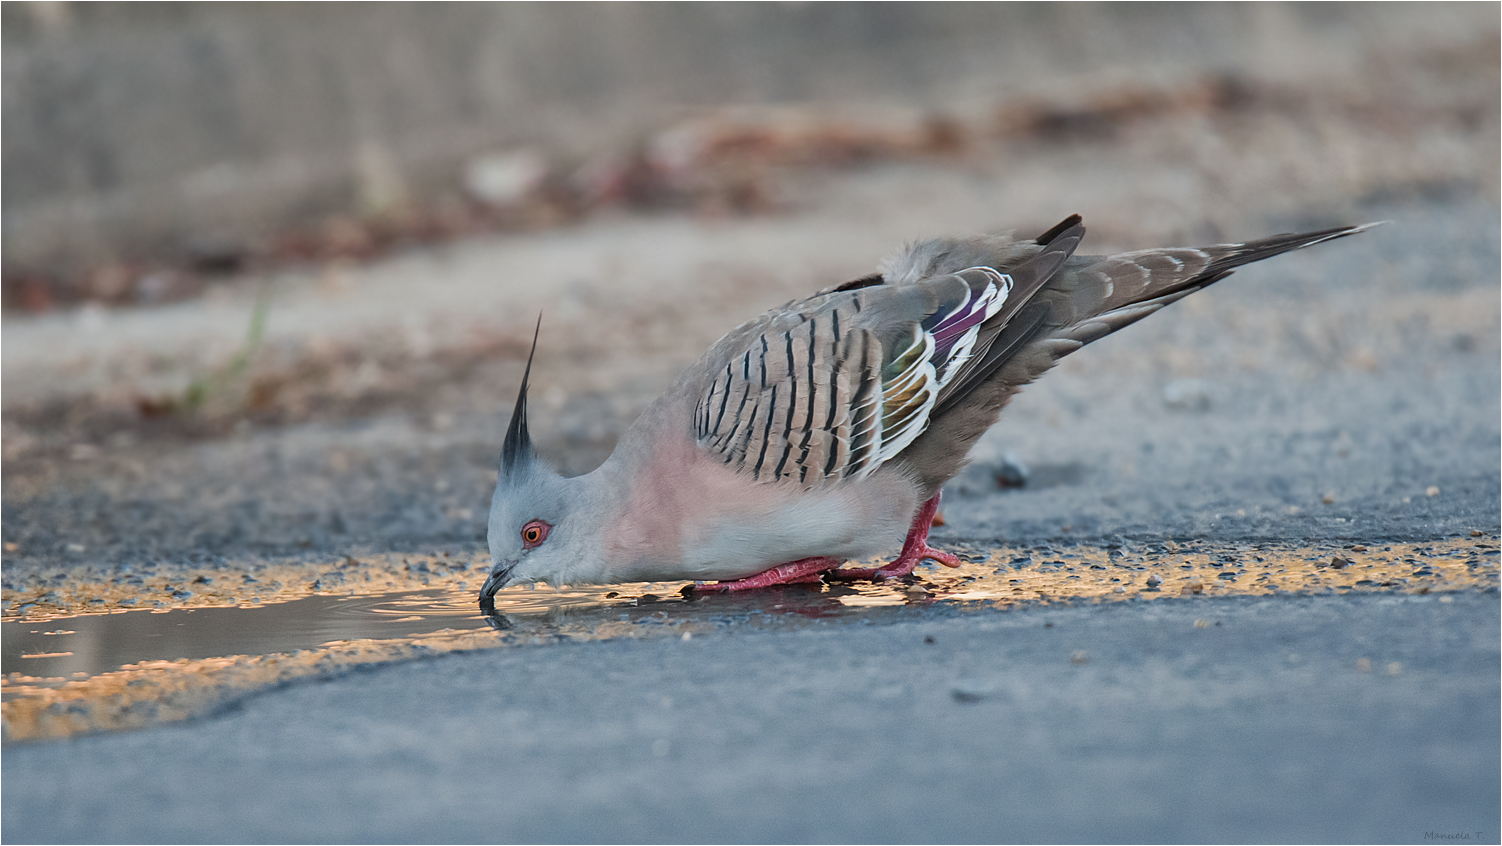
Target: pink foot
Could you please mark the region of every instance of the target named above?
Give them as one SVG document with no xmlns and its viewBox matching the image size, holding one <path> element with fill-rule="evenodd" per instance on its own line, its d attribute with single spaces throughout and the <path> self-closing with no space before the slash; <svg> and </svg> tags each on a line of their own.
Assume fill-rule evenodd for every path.
<svg viewBox="0 0 1502 846">
<path fill-rule="evenodd" d="M 811 557 L 780 565 L 744 579 L 699 585 L 693 589 L 697 592 L 726 592 L 753 589 L 775 585 L 809 583 L 821 582 L 820 573 L 837 568 L 844 562 L 840 559 L 825 557 Z"/>
<path fill-rule="evenodd" d="M 933 560 L 947 567 L 956 568 L 962 565 L 958 556 L 928 546 L 927 537 L 938 509 L 942 494 L 937 493 L 925 503 L 915 518 L 899 557 L 892 563 L 879 568 L 849 568 L 833 570 L 827 574 L 832 578 L 843 581 L 892 579 L 910 574 L 922 560 Z"/>
</svg>

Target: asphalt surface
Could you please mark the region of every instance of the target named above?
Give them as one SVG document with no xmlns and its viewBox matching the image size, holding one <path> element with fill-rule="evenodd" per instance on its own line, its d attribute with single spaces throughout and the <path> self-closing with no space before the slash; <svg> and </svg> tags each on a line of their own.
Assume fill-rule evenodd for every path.
<svg viewBox="0 0 1502 846">
<path fill-rule="evenodd" d="M 283 381 L 269 412 L 220 427 L 140 418 L 134 398 L 184 384 L 202 350 L 227 358 L 242 338 L 249 293 L 155 310 L 6 320 L 4 532 L 6 595 L 34 597 L 58 585 L 208 564 L 228 570 L 301 556 L 337 561 L 366 549 L 478 552 L 500 436 L 538 308 L 548 314 L 534 377 L 533 429 L 543 453 L 574 473 L 600 460 L 636 412 L 715 337 L 764 308 L 864 272 L 905 238 L 1013 226 L 1044 227 L 1077 210 L 1091 229 L 1084 252 L 1207 243 L 1387 218 L 1389 226 L 1259 264 L 1077 354 L 1020 395 L 947 491 L 939 544 L 1114 544 L 1156 549 L 1178 540 L 1319 547 L 1497 537 L 1502 528 L 1502 332 L 1494 103 L 1495 50 L 1401 63 L 1352 63 L 1351 93 L 1319 76 L 1315 99 L 1221 115 L 1154 116 L 1099 137 L 1012 143 L 967 162 L 908 163 L 809 177 L 790 212 L 740 221 L 639 217 L 398 257 L 335 284 L 312 274 L 277 294 L 266 356 Z M 899 842 L 1497 842 L 1499 830 L 1499 600 L 1494 591 L 1193 599 L 965 611 L 943 601 L 785 625 L 727 625 L 701 637 L 543 644 L 436 658 L 273 688 L 190 723 L 5 748 L 0 837 L 10 842 L 634 841 Z M 1363 88 L 1394 69 L 1428 68 L 1434 86 Z M 1022 464 L 1028 484 L 1002 489 L 996 474 Z M 494 333 L 470 349 L 455 341 L 482 324 Z"/>
<path fill-rule="evenodd" d="M 233 711 L 188 724 L 6 750 L 3 835 L 7 842 L 1419 842 L 1437 833 L 1496 843 L 1499 829 L 1499 607 L 1495 592 L 1459 595 L 1194 599 L 1004 612 L 875 613 L 862 624 L 485 651 L 357 673 L 326 684 L 301 684 L 245 700 Z"/>
<path fill-rule="evenodd" d="M 1502 444 L 1498 314 L 1499 214 L 1492 203 L 1418 201 L 1372 203 L 1347 212 L 1350 220 L 1393 220 L 1376 230 L 1246 267 L 1215 286 L 1073 355 L 1020 394 L 973 452 L 977 467 L 948 488 L 943 539 L 1161 537 L 1422 539 L 1497 528 Z M 6 585 L 84 565 L 110 572 L 117 566 L 319 554 L 336 561 L 352 549 L 431 550 L 437 543 L 481 548 L 500 432 L 520 375 L 524 344 L 511 356 L 490 355 L 488 379 L 454 377 L 439 397 L 411 389 L 393 410 L 286 426 L 243 425 L 218 437 L 186 442 L 173 436 L 171 421 L 136 421 L 119 434 L 84 439 L 92 458 L 28 457 L 8 462 L 2 534 L 19 548 L 6 555 Z M 735 271 L 717 270 L 713 297 L 664 354 L 630 314 L 589 314 L 587 327 L 546 325 L 537 365 L 540 386 L 531 424 L 543 454 L 571 473 L 591 469 L 639 410 L 713 339 L 762 307 L 735 303 Z M 749 237 L 763 250 L 810 255 L 827 251 L 824 214 L 754 225 L 757 235 L 704 231 L 706 254 L 722 248 L 729 262 Z M 602 227 L 550 240 L 540 267 L 557 251 L 613 251 L 620 234 Z M 469 273 L 511 262 L 536 245 L 480 243 L 466 248 Z M 693 236 L 678 221 L 625 225 L 634 239 L 666 243 Z M 1021 491 L 1000 490 L 992 477 L 1008 453 L 1026 465 L 1032 476 Z M 1283 218 L 1259 222 L 1251 235 L 1318 227 L 1314 222 Z M 620 345 L 597 350 L 584 330 L 647 350 L 624 356 Z M 157 331 L 185 331 L 201 313 L 189 309 Z M 422 261 L 381 272 L 411 277 L 435 269 Z M 645 253 L 634 257 L 634 277 L 662 264 Z M 937 175 L 920 169 L 901 190 L 916 190 Z M 801 294 L 840 278 L 831 273 L 809 278 Z M 856 177 L 842 191 L 870 190 L 871 177 Z M 567 310 L 570 298 L 557 291 L 545 306 Z M 850 270 L 871 266 L 896 237 Z M 786 298 L 776 290 L 759 293 L 767 306 Z"/>
</svg>

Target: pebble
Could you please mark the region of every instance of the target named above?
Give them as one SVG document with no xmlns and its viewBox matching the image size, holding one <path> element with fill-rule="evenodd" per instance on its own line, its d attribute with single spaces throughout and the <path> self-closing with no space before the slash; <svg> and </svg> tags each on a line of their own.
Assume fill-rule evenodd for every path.
<svg viewBox="0 0 1502 846">
<path fill-rule="evenodd" d="M 1164 387 L 1162 394 L 1163 403 L 1169 408 L 1178 411 L 1201 412 L 1208 411 L 1213 405 L 1210 384 L 1201 379 L 1181 379 L 1170 383 Z"/>
<path fill-rule="evenodd" d="M 1157 588 L 1165 581 L 1157 574 L 1155 573 L 1148 576 L 1146 580 L 1147 585 L 1152 588 Z"/>
<path fill-rule="evenodd" d="M 1438 496 L 1441 490 L 1436 486 L 1428 486 L 1425 491 L 1426 496 L 1433 497 Z"/>
<path fill-rule="evenodd" d="M 981 701 L 994 694 L 998 688 L 995 681 L 983 679 L 962 679 L 955 682 L 951 690 L 951 695 L 957 702 L 968 703 L 973 703 Z"/>
<path fill-rule="evenodd" d="M 997 485 L 1003 488 L 1018 488 L 1026 486 L 1030 473 L 1029 468 L 1015 454 L 1007 453 L 997 465 L 994 474 Z"/>
<path fill-rule="evenodd" d="M 1087 652 L 1083 650 L 1076 650 L 1070 654 L 1070 663 L 1074 665 L 1086 665 L 1089 661 L 1089 657 Z"/>
</svg>

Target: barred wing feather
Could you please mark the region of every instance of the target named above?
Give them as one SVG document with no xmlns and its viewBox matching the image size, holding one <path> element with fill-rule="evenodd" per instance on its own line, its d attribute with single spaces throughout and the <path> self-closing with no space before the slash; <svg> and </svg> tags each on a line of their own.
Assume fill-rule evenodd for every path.
<svg viewBox="0 0 1502 846">
<path fill-rule="evenodd" d="M 988 267 L 976 267 L 908 286 L 878 286 L 824 294 L 772 313 L 722 340 L 709 356 L 723 361 L 696 405 L 694 434 L 698 445 L 728 465 L 760 481 L 790 480 L 805 484 L 867 476 L 909 446 L 925 429 L 945 386 L 961 374 L 974 354 L 983 325 L 1004 307 L 1012 288 L 1012 277 Z"/>
</svg>

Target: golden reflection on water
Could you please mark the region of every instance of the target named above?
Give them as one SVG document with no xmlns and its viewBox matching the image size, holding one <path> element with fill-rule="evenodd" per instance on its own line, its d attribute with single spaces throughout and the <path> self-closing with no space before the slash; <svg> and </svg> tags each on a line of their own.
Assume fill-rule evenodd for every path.
<svg viewBox="0 0 1502 846">
<path fill-rule="evenodd" d="M 1429 593 L 1491 587 L 1498 585 L 1498 545 L 1492 537 L 1422 543 L 1326 546 L 1129 544 L 1113 547 L 1081 545 L 955 550 L 968 560 L 961 568 L 920 567 L 912 583 L 804 585 L 735 594 L 694 594 L 684 582 L 605 586 L 513 587 L 496 594 L 496 610 L 509 629 L 479 628 L 474 592 L 484 575 L 483 559 L 398 555 L 348 560 L 337 581 L 326 572 L 309 577 L 310 565 L 287 564 L 258 568 L 253 582 L 217 571 L 174 608 L 230 607 L 259 608 L 316 594 L 374 595 L 426 587 L 430 594 L 394 597 L 367 611 L 385 623 L 448 619 L 448 628 L 400 637 L 356 637 L 312 642 L 284 652 L 140 661 L 98 674 L 34 675 L 9 666 L 0 684 L 0 724 L 5 742 L 60 737 L 82 732 L 137 728 L 205 713 L 251 690 L 300 678 L 337 675 L 353 667 L 472 649 L 623 638 L 690 637 L 738 627 L 797 626 L 877 608 L 935 603 L 979 607 L 1156 600 L 1171 597 L 1370 592 Z M 6 623 L 40 624 L 94 609 L 123 614 L 174 584 L 194 585 L 194 573 L 173 572 L 132 584 L 75 584 L 48 589 L 48 597 L 7 591 Z M 20 655 L 25 660 L 67 654 L 61 650 Z M 60 628 L 44 635 L 73 635 L 74 630 Z"/>
</svg>

